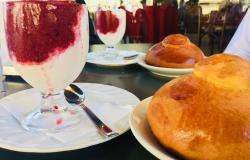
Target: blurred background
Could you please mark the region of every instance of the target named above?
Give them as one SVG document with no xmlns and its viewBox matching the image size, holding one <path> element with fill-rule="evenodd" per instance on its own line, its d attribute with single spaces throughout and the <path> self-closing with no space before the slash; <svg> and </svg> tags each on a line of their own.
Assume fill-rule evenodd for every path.
<svg viewBox="0 0 250 160">
<path fill-rule="evenodd" d="M 207 55 L 223 51 L 229 42 L 246 12 L 250 4 L 250 0 L 85 0 L 89 10 L 90 20 L 90 44 L 98 44 L 102 43 L 96 34 L 94 23 L 95 13 L 99 8 L 103 8 L 109 6 L 123 8 L 126 12 L 126 31 L 122 41 L 119 43 L 145 43 L 154 44 L 159 42 L 168 35 L 176 33 L 180 33 L 189 37 L 191 41 L 198 45 L 203 51 Z"/>
</svg>

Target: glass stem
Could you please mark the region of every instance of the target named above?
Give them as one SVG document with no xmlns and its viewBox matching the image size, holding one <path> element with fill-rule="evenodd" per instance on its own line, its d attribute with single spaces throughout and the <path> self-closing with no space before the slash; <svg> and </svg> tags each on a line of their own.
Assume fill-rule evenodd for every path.
<svg viewBox="0 0 250 160">
<path fill-rule="evenodd" d="M 104 57 L 107 59 L 114 59 L 118 57 L 118 52 L 114 46 L 107 46 L 106 51 L 104 53 Z"/>
<path fill-rule="evenodd" d="M 45 112 L 54 112 L 65 111 L 66 109 L 65 105 L 64 105 L 58 100 L 63 99 L 62 95 L 60 93 L 50 94 L 41 93 L 42 95 L 41 106 L 40 110 L 42 113 Z"/>
</svg>

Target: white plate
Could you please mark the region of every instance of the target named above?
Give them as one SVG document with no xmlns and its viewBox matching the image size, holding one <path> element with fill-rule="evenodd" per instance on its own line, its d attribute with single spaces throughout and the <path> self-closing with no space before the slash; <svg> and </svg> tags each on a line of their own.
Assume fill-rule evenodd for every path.
<svg viewBox="0 0 250 160">
<path fill-rule="evenodd" d="M 119 50 L 119 58 L 116 60 L 108 60 L 102 57 L 102 53 L 96 52 L 92 52 L 88 53 L 87 60 L 88 63 L 90 63 L 102 66 L 111 67 L 118 67 L 125 66 L 137 63 L 139 54 L 140 55 L 144 55 L 144 53 L 135 51 L 125 51 Z M 132 59 L 126 60 L 122 57 L 133 55 L 136 55 L 134 54 L 138 54 L 138 56 Z"/>
<path fill-rule="evenodd" d="M 183 68 L 185 69 L 179 68 L 168 68 L 158 67 L 146 64 L 145 59 L 145 55 L 140 55 L 138 58 L 138 64 L 147 69 L 154 74 L 161 76 L 168 77 L 176 77 L 186 74 L 191 73 L 193 70 L 193 68 Z"/>
<path fill-rule="evenodd" d="M 80 127 L 74 130 L 70 130 L 66 132 L 58 133 L 50 133 L 50 134 L 38 132 L 28 132 L 21 127 L 17 121 L 21 116 L 30 111 L 36 106 L 38 105 L 41 99 L 40 93 L 34 89 L 28 89 L 6 97 L 0 100 L 0 147 L 12 150 L 24 152 L 36 152 L 38 153 L 55 152 L 78 149 L 83 148 L 105 142 L 113 138 L 104 138 L 99 135 L 97 130 L 93 124 L 86 115 L 83 116 L 84 120 Z M 115 131 L 121 134 L 129 130 L 129 114 L 140 101 L 135 95 L 125 90 L 116 87 L 105 85 L 90 83 L 79 83 L 78 86 L 83 89 L 86 95 L 86 103 L 91 110 L 101 119 Z"/>
<path fill-rule="evenodd" d="M 159 143 L 155 138 L 153 134 L 150 129 L 147 119 L 146 114 L 148 105 L 151 99 L 151 97 L 148 98 L 140 102 L 136 107 L 131 113 L 130 115 L 129 122 L 132 132 L 141 145 L 151 153 L 158 158 L 162 160 L 174 160 L 175 158 L 170 155 Z"/>
</svg>

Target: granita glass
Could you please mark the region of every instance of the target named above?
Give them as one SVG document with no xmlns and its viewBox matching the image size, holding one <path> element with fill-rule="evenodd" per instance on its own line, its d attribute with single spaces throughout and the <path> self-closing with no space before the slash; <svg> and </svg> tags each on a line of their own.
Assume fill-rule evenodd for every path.
<svg viewBox="0 0 250 160">
<path fill-rule="evenodd" d="M 41 105 L 37 104 L 36 109 L 25 115 L 21 121 L 21 125 L 26 129 L 32 131 L 41 131 L 56 132 L 64 130 L 77 125 L 82 121 L 82 112 L 80 107 L 72 106 L 66 102 L 62 94 L 62 90 L 76 79 L 82 70 L 86 62 L 89 41 L 88 26 L 88 13 L 84 4 L 80 4 L 72 0 L 37 0 L 33 1 L 15 0 L 5 0 L 3 3 L 3 11 L 5 27 L 5 38 L 10 58 L 21 77 L 37 90 L 41 91 Z"/>
<path fill-rule="evenodd" d="M 95 26 L 97 34 L 101 41 L 106 45 L 106 49 L 102 54 L 103 58 L 107 60 L 115 60 L 120 57 L 119 56 L 118 52 L 115 48 L 115 45 L 121 41 L 124 35 L 126 26 L 126 12 L 122 9 L 115 8 L 111 9 L 100 8 L 100 9 L 96 11 L 95 16 Z"/>
</svg>

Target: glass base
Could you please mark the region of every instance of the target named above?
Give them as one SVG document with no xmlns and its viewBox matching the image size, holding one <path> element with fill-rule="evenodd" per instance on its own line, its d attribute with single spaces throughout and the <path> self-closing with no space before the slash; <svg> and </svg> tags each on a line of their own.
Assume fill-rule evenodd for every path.
<svg viewBox="0 0 250 160">
<path fill-rule="evenodd" d="M 61 95 L 53 96 L 55 95 L 48 97 L 53 100 L 57 104 L 54 104 L 50 102 L 46 104 L 43 101 L 40 107 L 29 113 L 21 120 L 21 123 L 22 127 L 29 131 L 33 131 L 54 132 L 59 132 L 67 130 L 73 128 L 77 127 L 83 120 L 83 112 L 81 108 L 79 106 L 75 105 L 68 104 Z M 56 100 L 55 101 L 55 97 L 61 97 L 60 101 Z M 52 105 L 49 108 L 48 105 Z"/>
<path fill-rule="evenodd" d="M 102 55 L 104 59 L 104 60 L 111 61 L 115 61 L 121 58 L 119 55 L 118 49 L 117 51 L 114 47 L 107 47 L 105 51 L 104 51 Z"/>
</svg>

